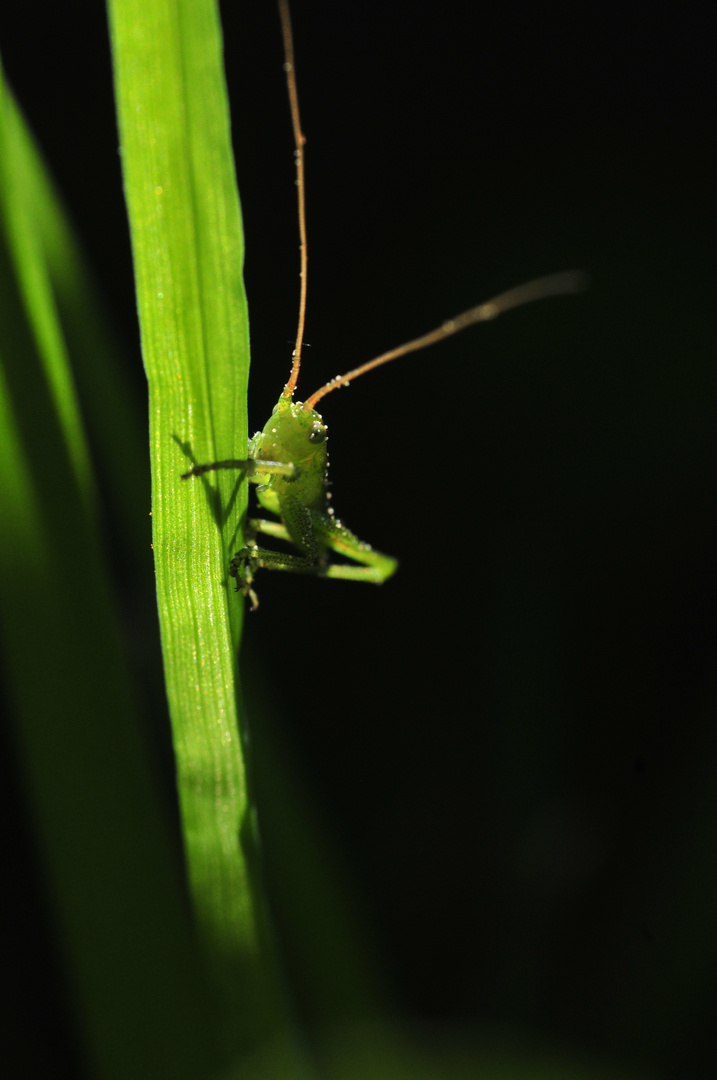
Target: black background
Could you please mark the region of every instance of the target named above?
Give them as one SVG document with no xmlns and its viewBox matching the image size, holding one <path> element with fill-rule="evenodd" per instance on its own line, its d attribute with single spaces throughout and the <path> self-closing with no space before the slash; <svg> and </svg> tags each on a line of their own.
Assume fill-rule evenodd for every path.
<svg viewBox="0 0 717 1080">
<path fill-rule="evenodd" d="M 321 403 L 330 431 L 334 506 L 352 530 L 400 560 L 400 573 L 381 589 L 266 574 L 259 580 L 260 610 L 247 621 L 250 664 L 263 663 L 289 744 L 343 853 L 399 1001 L 416 1016 L 492 1024 L 545 1035 L 676 1078 L 713 1076 L 717 1063 L 712 1036 L 717 938 L 717 808 L 714 797 L 717 609 L 715 223 L 713 170 L 715 60 L 706 4 L 469 4 L 448 0 L 431 11 L 406 2 L 294 2 L 293 15 L 302 122 L 308 139 L 309 314 L 301 399 L 331 377 L 524 279 L 575 266 L 592 274 L 590 292 L 529 307 L 371 375 Z M 7 72 L 59 182 L 113 311 L 139 396 L 143 389 L 103 7 L 77 3 L 24 5 L 0 16 L 0 43 Z M 252 335 L 251 430 L 262 426 L 287 377 L 298 304 L 298 249 L 291 137 L 277 11 L 267 2 L 224 5 L 226 61 L 247 246 L 246 272 Z"/>
</svg>

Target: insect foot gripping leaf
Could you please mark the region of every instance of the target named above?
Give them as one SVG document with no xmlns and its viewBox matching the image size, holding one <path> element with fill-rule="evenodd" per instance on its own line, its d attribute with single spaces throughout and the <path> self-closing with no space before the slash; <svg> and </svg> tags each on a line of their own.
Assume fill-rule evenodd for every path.
<svg viewBox="0 0 717 1080">
<path fill-rule="evenodd" d="M 193 467 L 182 479 L 196 477 L 217 469 L 243 470 L 251 483 L 258 485 L 257 496 L 261 506 L 280 520 L 255 518 L 248 521 L 247 544 L 232 558 L 228 572 L 236 581 L 237 590 L 250 598 L 253 609 L 259 604 L 253 586 L 256 571 L 261 568 L 381 584 L 395 573 L 398 562 L 361 541 L 335 518 L 328 504 L 327 479 L 327 429 L 315 406 L 322 397 L 381 365 L 441 341 L 462 330 L 535 300 L 577 292 L 586 287 L 586 275 L 573 271 L 549 275 L 518 286 L 443 323 L 440 327 L 393 349 L 330 381 L 301 404 L 292 401 L 299 374 L 305 311 L 307 263 L 304 186 L 304 137 L 300 126 L 291 29 L 287 0 L 279 0 L 285 52 L 285 64 L 295 139 L 301 262 L 301 291 L 298 329 L 290 377 L 268 423 L 250 441 L 247 459 L 221 461 Z M 284 553 L 257 545 L 258 533 L 289 543 L 298 553 Z M 344 557 L 348 562 L 330 562 L 332 553 Z"/>
</svg>

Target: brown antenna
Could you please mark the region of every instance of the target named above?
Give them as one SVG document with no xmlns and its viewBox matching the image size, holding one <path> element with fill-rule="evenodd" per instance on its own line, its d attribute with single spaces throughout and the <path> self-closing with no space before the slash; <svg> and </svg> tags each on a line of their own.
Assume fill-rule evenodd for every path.
<svg viewBox="0 0 717 1080">
<path fill-rule="evenodd" d="M 297 179 L 299 228 L 300 236 L 300 294 L 299 319 L 291 373 L 283 392 L 283 397 L 290 398 L 293 394 L 298 378 L 300 368 L 305 319 L 307 286 L 307 248 L 305 203 L 304 148 L 306 140 L 301 130 L 294 60 L 293 39 L 288 0 L 279 0 L 279 11 L 281 20 L 285 59 L 284 68 L 286 74 L 295 144 L 295 155 Z"/>
<path fill-rule="evenodd" d="M 369 361 L 344 375 L 336 377 L 310 396 L 304 404 L 304 408 L 313 408 L 320 399 L 335 389 L 345 386 L 352 380 L 385 363 L 438 342 L 476 323 L 488 321 L 509 310 L 540 299 L 582 291 L 588 284 L 587 275 L 580 271 L 568 271 L 542 277 L 513 288 L 445 322 L 438 328 L 422 336 L 397 347 Z"/>
</svg>

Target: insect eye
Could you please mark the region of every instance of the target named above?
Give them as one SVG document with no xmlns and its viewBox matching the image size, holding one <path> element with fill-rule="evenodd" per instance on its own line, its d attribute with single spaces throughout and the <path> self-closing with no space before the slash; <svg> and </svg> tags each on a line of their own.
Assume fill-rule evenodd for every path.
<svg viewBox="0 0 717 1080">
<path fill-rule="evenodd" d="M 308 436 L 310 442 L 314 444 L 322 443 L 326 439 L 327 431 L 326 427 L 323 425 L 316 424 L 311 429 Z"/>
</svg>

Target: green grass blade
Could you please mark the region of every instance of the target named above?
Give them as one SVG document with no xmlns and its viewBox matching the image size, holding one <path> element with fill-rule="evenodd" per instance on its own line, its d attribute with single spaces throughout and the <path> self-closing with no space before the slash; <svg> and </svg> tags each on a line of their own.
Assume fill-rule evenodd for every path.
<svg viewBox="0 0 717 1080">
<path fill-rule="evenodd" d="M 150 394 L 154 547 L 166 684 L 172 718 L 189 877 L 202 940 L 226 999 L 238 1043 L 252 1042 L 270 1021 L 260 929 L 261 917 L 239 831 L 250 837 L 246 770 L 238 724 L 237 657 L 244 605 L 227 584 L 228 560 L 240 544 L 239 527 L 246 503 L 245 487 L 232 473 L 218 473 L 207 481 L 182 482 L 180 476 L 193 462 L 247 456 L 248 323 L 242 276 L 243 240 L 232 154 L 218 12 L 214 0 L 111 0 L 109 6 L 125 190 L 131 228 L 143 354 Z"/>
<path fill-rule="evenodd" d="M 146 428 L 139 403 L 128 384 L 127 358 L 121 354 L 112 334 L 104 300 L 99 294 L 69 222 L 63 205 L 46 170 L 42 157 L 8 89 L 7 105 L 13 124 L 18 161 L 22 161 L 22 182 L 28 203 L 32 205 L 36 239 L 40 247 L 67 349 L 70 355 L 83 418 L 87 426 L 107 497 L 105 501 L 113 512 L 113 527 L 119 531 L 123 543 L 132 545 L 134 559 L 146 560 L 148 545 L 147 513 L 149 504 L 149 477 Z"/>
<path fill-rule="evenodd" d="M 23 144 L 23 125 L 10 94 L 3 88 L 3 164 L 2 185 L 6 234 L 11 250 L 11 265 L 19 280 L 19 285 L 37 343 L 37 353 L 59 422 L 66 437 L 72 468 L 88 507 L 94 502 L 88 451 L 64 341 L 54 302 L 39 232 L 32 217 L 28 212 L 28 194 L 35 171 Z"/>
<path fill-rule="evenodd" d="M 202 982 L 179 880 L 140 733 L 135 700 L 122 651 L 93 504 L 94 481 L 45 253 L 45 207 L 37 206 L 38 191 L 47 186 L 19 114 L 3 84 L 0 71 L 0 459 L 4 465 L 0 495 L 0 626 L 3 637 L 3 669 L 16 726 L 14 731 L 67 975 L 93 1074 L 106 1078 L 203 1075 L 215 1057 Z"/>
</svg>

